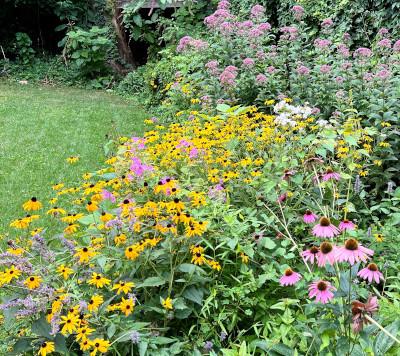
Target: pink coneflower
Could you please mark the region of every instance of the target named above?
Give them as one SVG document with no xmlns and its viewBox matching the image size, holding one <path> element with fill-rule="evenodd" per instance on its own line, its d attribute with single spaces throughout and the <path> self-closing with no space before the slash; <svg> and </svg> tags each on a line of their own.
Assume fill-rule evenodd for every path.
<svg viewBox="0 0 400 356">
<path fill-rule="evenodd" d="M 317 255 L 318 266 L 321 267 L 325 266 L 328 263 L 333 266 L 336 260 L 336 247 L 329 242 L 323 242 L 320 246 L 320 250 Z"/>
<path fill-rule="evenodd" d="M 326 172 L 323 174 L 322 179 L 323 181 L 327 181 L 332 179 L 333 180 L 337 180 L 338 182 L 341 178 L 340 174 L 335 172 L 330 168 L 328 168 Z"/>
<path fill-rule="evenodd" d="M 322 217 L 317 225 L 314 226 L 312 230 L 312 234 L 317 237 L 324 238 L 332 238 L 340 233 L 340 230 L 330 222 L 330 219 L 326 217 Z"/>
<path fill-rule="evenodd" d="M 328 303 L 329 301 L 333 299 L 334 295 L 332 292 L 333 291 L 337 289 L 331 285 L 330 282 L 321 280 L 311 283 L 308 289 L 309 289 L 309 297 L 311 298 L 315 297 L 317 302 L 320 302 L 324 304 Z"/>
<path fill-rule="evenodd" d="M 354 332 L 360 332 L 363 328 L 364 324 L 368 324 L 370 322 L 366 316 L 370 317 L 378 311 L 378 304 L 376 296 L 370 296 L 365 304 L 357 300 L 352 302 L 352 320 L 353 322 L 352 327 Z"/>
<path fill-rule="evenodd" d="M 317 254 L 320 252 L 319 247 L 315 246 L 313 246 L 309 248 L 309 249 L 302 252 L 301 251 L 301 256 L 302 256 L 305 262 L 310 261 L 311 264 L 314 264 L 315 261 L 317 261 Z"/>
<path fill-rule="evenodd" d="M 303 216 L 303 221 L 308 224 L 313 223 L 317 220 L 317 215 L 312 212 L 313 211 L 307 210 Z"/>
<path fill-rule="evenodd" d="M 300 274 L 296 272 L 294 272 L 291 268 L 287 268 L 289 269 L 286 269 L 283 275 L 280 279 L 280 284 L 283 286 L 293 285 L 295 284 L 302 278 Z"/>
<path fill-rule="evenodd" d="M 351 238 L 345 241 L 345 246 L 338 248 L 337 253 L 337 258 L 339 262 L 344 262 L 344 261 L 348 262 L 352 265 L 357 262 L 361 261 L 366 262 L 374 254 L 373 250 L 366 248 L 360 245 L 356 240 Z"/>
<path fill-rule="evenodd" d="M 342 231 L 349 230 L 353 230 L 355 229 L 355 225 L 352 221 L 348 220 L 343 220 L 339 225 L 339 229 Z"/>
<path fill-rule="evenodd" d="M 382 278 L 383 281 L 383 275 L 378 269 L 377 265 L 373 263 L 370 263 L 369 265 L 358 272 L 357 275 L 358 276 L 365 280 L 368 280 L 369 283 L 372 283 L 373 279 L 376 283 L 379 283 Z"/>
</svg>

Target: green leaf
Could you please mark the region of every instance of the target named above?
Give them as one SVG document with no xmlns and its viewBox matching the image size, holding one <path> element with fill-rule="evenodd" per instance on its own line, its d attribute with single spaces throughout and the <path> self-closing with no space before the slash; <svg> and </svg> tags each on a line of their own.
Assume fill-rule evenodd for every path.
<svg viewBox="0 0 400 356">
<path fill-rule="evenodd" d="M 183 297 L 187 299 L 200 305 L 202 305 L 202 303 L 204 295 L 203 291 L 193 286 L 189 288 L 183 293 Z"/>
<path fill-rule="evenodd" d="M 107 329 L 107 335 L 109 339 L 111 339 L 115 333 L 116 332 L 116 328 L 115 324 L 111 324 Z"/>
<path fill-rule="evenodd" d="M 178 266 L 178 270 L 182 272 L 192 274 L 194 273 L 196 269 L 196 265 L 192 264 L 185 263 Z"/>
<path fill-rule="evenodd" d="M 225 113 L 226 112 L 230 109 L 230 106 L 226 104 L 218 104 L 216 108 L 217 110 Z"/>
<path fill-rule="evenodd" d="M 163 345 L 175 342 L 177 340 L 175 339 L 174 339 L 166 337 L 159 336 L 157 337 L 152 338 L 152 342 L 156 344 Z"/>
<path fill-rule="evenodd" d="M 51 337 L 50 333 L 51 331 L 51 327 L 49 323 L 47 321 L 44 316 L 39 319 L 33 322 L 32 325 L 31 329 L 34 334 L 44 337 L 49 338 Z"/>
<path fill-rule="evenodd" d="M 393 345 L 395 341 L 385 333 L 382 330 L 377 336 L 375 340 L 374 346 L 374 350 L 375 356 L 386 355 L 389 350 Z M 396 336 L 399 330 L 400 324 L 400 320 L 397 320 L 385 328 L 388 332 L 394 336 Z"/>
<path fill-rule="evenodd" d="M 260 242 L 260 245 L 268 249 L 274 249 L 276 246 L 276 244 L 271 238 L 267 237 L 263 237 Z"/>
<path fill-rule="evenodd" d="M 54 340 L 55 344 L 56 351 L 60 353 L 61 354 L 68 354 L 69 351 L 66 345 L 66 341 L 65 337 L 61 334 L 57 334 Z"/>
<path fill-rule="evenodd" d="M 14 344 L 13 348 L 14 354 L 20 354 L 22 353 L 26 354 L 28 350 L 29 351 L 32 350 L 31 342 L 33 341 L 33 338 L 21 338 Z"/>
<path fill-rule="evenodd" d="M 148 344 L 148 342 L 146 341 L 140 341 L 139 346 L 138 344 L 139 355 L 141 356 L 145 356 L 147 352 Z"/>
<path fill-rule="evenodd" d="M 166 283 L 165 279 L 164 279 L 160 277 L 148 277 L 143 283 L 139 283 L 137 286 L 137 288 L 149 287 L 153 287 L 162 285 Z"/>
<path fill-rule="evenodd" d="M 93 224 L 100 221 L 100 217 L 99 213 L 96 212 L 90 215 L 87 215 L 83 217 L 78 220 L 79 222 L 85 225 L 88 225 Z"/>
</svg>

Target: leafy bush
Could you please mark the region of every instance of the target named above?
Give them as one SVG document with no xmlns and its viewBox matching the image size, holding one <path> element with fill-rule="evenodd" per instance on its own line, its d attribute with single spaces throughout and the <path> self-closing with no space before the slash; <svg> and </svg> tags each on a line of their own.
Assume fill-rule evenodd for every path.
<svg viewBox="0 0 400 356">
<path fill-rule="evenodd" d="M 32 47 L 32 41 L 27 33 L 17 32 L 15 36 L 14 48 L 14 52 L 18 60 L 24 64 L 26 64 L 32 61 L 35 52 Z"/>
<path fill-rule="evenodd" d="M 75 65 L 83 75 L 90 76 L 94 76 L 95 74 L 104 73 L 106 70 L 106 64 L 107 56 L 112 47 L 112 42 L 108 34 L 109 29 L 106 27 L 102 28 L 94 26 L 88 31 L 79 28 L 68 32 L 68 38 L 66 46 L 69 56 Z"/>
</svg>

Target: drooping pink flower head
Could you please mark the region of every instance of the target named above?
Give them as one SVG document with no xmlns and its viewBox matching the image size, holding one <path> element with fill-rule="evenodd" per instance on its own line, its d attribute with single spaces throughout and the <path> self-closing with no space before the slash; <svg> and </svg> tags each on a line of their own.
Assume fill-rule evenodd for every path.
<svg viewBox="0 0 400 356">
<path fill-rule="evenodd" d="M 317 215 L 312 212 L 313 211 L 307 210 L 303 216 L 303 221 L 308 224 L 313 223 L 317 220 Z"/>
<path fill-rule="evenodd" d="M 367 267 L 364 268 L 357 273 L 357 277 L 358 276 L 365 280 L 368 280 L 369 283 L 372 283 L 373 280 L 377 283 L 384 279 L 383 274 L 378 270 L 378 266 L 374 263 L 370 263 Z"/>
<path fill-rule="evenodd" d="M 320 267 L 326 266 L 326 264 L 329 264 L 333 266 L 336 261 L 336 247 L 332 244 L 331 243 L 326 241 L 327 242 L 323 242 L 320 246 L 320 250 L 317 255 L 318 265 Z"/>
<path fill-rule="evenodd" d="M 316 297 L 315 298 L 317 302 L 322 302 L 320 303 L 325 304 L 327 303 L 334 298 L 334 294 L 331 292 L 336 290 L 336 288 L 331 285 L 330 282 L 321 280 L 320 281 L 316 281 L 310 284 L 309 288 L 309 297 L 312 298 Z"/>
<path fill-rule="evenodd" d="M 357 262 L 361 261 L 366 262 L 374 254 L 373 250 L 366 248 L 360 245 L 357 240 L 352 238 L 347 240 L 346 239 L 344 246 L 338 248 L 337 253 L 337 258 L 339 262 L 348 262 L 352 265 Z"/>
<path fill-rule="evenodd" d="M 342 232 L 348 230 L 353 230 L 355 229 L 355 225 L 352 221 L 348 220 L 344 220 L 340 222 L 339 227 L 339 228 Z"/>
<path fill-rule="evenodd" d="M 337 227 L 332 224 L 331 223 L 330 219 L 326 217 L 322 217 L 317 225 L 314 226 L 312 230 L 312 234 L 317 237 L 322 238 L 332 238 L 340 233 L 340 231 Z"/>
<path fill-rule="evenodd" d="M 357 300 L 352 302 L 352 320 L 353 322 L 352 327 L 354 332 L 359 333 L 363 328 L 364 324 L 368 324 L 370 321 L 364 316 L 368 315 L 370 317 L 377 312 L 379 307 L 376 296 L 370 296 L 365 304 Z"/>
<path fill-rule="evenodd" d="M 283 275 L 280 279 L 280 284 L 283 286 L 293 285 L 295 284 L 302 278 L 300 274 L 296 272 L 294 272 L 291 268 L 287 268 L 289 269 L 286 269 Z"/>
<path fill-rule="evenodd" d="M 311 264 L 315 264 L 313 263 L 317 261 L 317 254 L 320 252 L 319 247 L 315 246 L 313 246 L 308 249 L 302 252 L 301 251 L 301 256 L 302 256 L 305 262 L 310 261 Z"/>
<path fill-rule="evenodd" d="M 323 181 L 334 180 L 340 181 L 341 177 L 339 173 L 335 172 L 330 168 L 329 167 L 323 175 L 322 178 Z"/>
</svg>

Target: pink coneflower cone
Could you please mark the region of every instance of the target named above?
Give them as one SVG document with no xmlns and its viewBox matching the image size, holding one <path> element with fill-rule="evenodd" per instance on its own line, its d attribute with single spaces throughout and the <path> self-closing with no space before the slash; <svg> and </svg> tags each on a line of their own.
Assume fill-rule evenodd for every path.
<svg viewBox="0 0 400 356">
<path fill-rule="evenodd" d="M 289 268 L 287 269 L 286 269 L 283 275 L 280 279 L 280 284 L 283 286 L 287 286 L 296 284 L 302 277 L 301 276 L 299 273 L 295 272 L 290 268 Z"/>
<path fill-rule="evenodd" d="M 342 247 L 338 248 L 336 257 L 339 262 L 348 262 L 352 265 L 357 262 L 361 261 L 366 262 L 374 254 L 373 250 L 366 248 L 362 246 L 354 239 L 348 239 Z"/>
<path fill-rule="evenodd" d="M 339 181 L 341 178 L 340 174 L 335 172 L 330 168 L 328 168 L 326 172 L 322 175 L 322 180 L 325 181 L 331 180 L 335 180 Z"/>
<path fill-rule="evenodd" d="M 340 222 L 339 227 L 339 228 L 342 232 L 348 230 L 353 230 L 355 229 L 355 225 L 352 221 L 348 220 L 344 220 Z"/>
<path fill-rule="evenodd" d="M 312 234 L 317 237 L 322 238 L 332 238 L 339 234 L 340 230 L 330 222 L 330 219 L 326 217 L 322 217 L 317 225 L 314 226 L 312 230 Z"/>
<path fill-rule="evenodd" d="M 370 263 L 369 265 L 358 272 L 357 275 L 358 276 L 365 280 L 368 280 L 369 283 L 372 283 L 373 279 L 376 283 L 380 283 L 381 282 L 379 281 L 384 279 L 383 275 L 378 269 L 377 265 L 373 263 Z"/>
<path fill-rule="evenodd" d="M 317 254 L 320 252 L 319 247 L 315 246 L 312 246 L 312 247 L 302 252 L 301 251 L 301 255 L 306 263 L 308 261 L 312 264 L 314 264 L 317 260 Z"/>
<path fill-rule="evenodd" d="M 333 266 L 336 261 L 336 247 L 332 244 L 329 242 L 323 242 L 320 246 L 320 250 L 317 255 L 316 257 L 318 262 L 318 266 L 321 267 L 326 266 L 326 264 L 329 264 Z"/>
<path fill-rule="evenodd" d="M 370 296 L 365 304 L 357 300 L 352 302 L 352 320 L 353 322 L 352 327 L 354 332 L 357 333 L 363 329 L 364 325 L 369 323 L 369 320 L 364 316 L 368 315 L 370 317 L 377 312 L 379 307 L 376 296 Z"/>
<path fill-rule="evenodd" d="M 317 219 L 318 218 L 316 214 L 315 214 L 311 211 L 310 210 L 306 210 L 305 214 L 303 216 L 303 221 L 308 224 L 314 223 Z"/>
<path fill-rule="evenodd" d="M 334 287 L 327 281 L 320 280 L 315 282 L 311 283 L 308 289 L 309 289 L 309 297 L 311 298 L 315 297 L 316 301 L 325 304 L 327 303 L 334 298 L 334 294 L 331 292 L 337 289 Z"/>
</svg>

